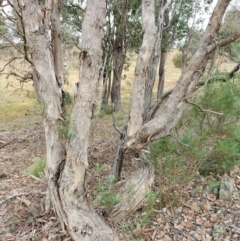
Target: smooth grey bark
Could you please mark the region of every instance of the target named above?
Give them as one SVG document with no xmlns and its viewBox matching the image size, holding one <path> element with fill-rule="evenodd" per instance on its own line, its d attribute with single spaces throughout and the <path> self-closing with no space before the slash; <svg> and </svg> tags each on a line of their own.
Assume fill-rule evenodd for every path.
<svg viewBox="0 0 240 241">
<path fill-rule="evenodd" d="M 159 11 L 157 33 L 157 39 L 154 48 L 150 63 L 149 62 L 148 72 L 147 76 L 145 89 L 144 104 L 144 113 L 143 115 L 144 123 L 147 119 L 147 117 L 150 110 L 152 101 L 153 87 L 155 83 L 156 77 L 157 68 L 161 54 L 161 50 L 162 36 L 164 28 L 164 21 L 165 11 L 167 11 L 170 5 L 171 1 L 159 1 Z"/>
<path fill-rule="evenodd" d="M 52 44 L 52 49 L 54 62 L 55 72 L 59 85 L 60 86 L 62 86 L 64 83 L 63 70 L 63 55 L 61 39 L 61 31 L 60 16 L 61 0 L 53 0 L 52 7 L 51 20 Z"/>
<path fill-rule="evenodd" d="M 144 119 L 144 111 L 145 89 L 145 81 L 147 77 L 148 73 L 149 65 L 154 49 L 155 44 L 157 39 L 157 29 L 155 24 L 154 9 L 154 0 L 142 0 L 142 28 L 144 33 L 143 38 L 142 45 L 138 56 L 134 75 L 134 79 L 133 86 L 131 94 L 131 101 L 129 119 L 127 133 L 128 137 L 134 136 L 141 128 L 143 124 Z"/>
<path fill-rule="evenodd" d="M 192 94 L 195 89 L 199 79 L 204 72 L 206 66 L 206 62 L 205 60 L 208 56 L 216 47 L 216 40 L 221 24 L 222 19 L 226 9 L 230 2 L 230 0 L 219 0 L 214 10 L 209 23 L 202 39 L 199 47 L 189 62 L 184 70 L 177 84 L 169 98 L 163 108 L 156 114 L 154 118 L 142 126 L 141 130 L 135 135 L 135 140 L 129 140 L 128 145 L 143 143 L 141 144 L 145 145 L 150 142 L 163 137 L 170 134 L 173 128 L 177 123 L 182 114 L 182 113 L 186 106 L 185 98 L 190 98 Z M 228 42 L 230 37 L 225 40 L 218 42 L 219 46 L 224 42 Z"/>
</svg>

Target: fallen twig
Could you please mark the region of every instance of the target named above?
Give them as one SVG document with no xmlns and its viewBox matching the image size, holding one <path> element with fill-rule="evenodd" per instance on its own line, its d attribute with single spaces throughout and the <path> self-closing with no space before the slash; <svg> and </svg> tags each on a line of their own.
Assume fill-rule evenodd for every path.
<svg viewBox="0 0 240 241">
<path fill-rule="evenodd" d="M 35 192 L 23 193 L 19 193 L 6 198 L 0 202 L 0 206 L 1 205 L 7 201 L 17 197 L 25 195 L 26 196 L 33 194 L 36 194 L 45 195 L 45 192 L 37 191 Z"/>
</svg>

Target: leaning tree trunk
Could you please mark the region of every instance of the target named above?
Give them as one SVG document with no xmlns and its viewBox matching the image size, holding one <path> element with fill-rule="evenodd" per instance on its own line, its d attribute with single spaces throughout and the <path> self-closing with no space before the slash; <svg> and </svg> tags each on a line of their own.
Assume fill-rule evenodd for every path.
<svg viewBox="0 0 240 241">
<path fill-rule="evenodd" d="M 106 4 L 105 0 L 89 0 L 83 23 L 83 29 L 82 50 L 80 58 L 80 81 L 77 98 L 73 108 L 68 138 L 67 148 L 58 131 L 58 125 L 62 122 L 61 113 L 61 98 L 52 60 L 50 39 L 49 38 L 49 25 L 52 0 L 46 1 L 44 7 L 34 0 L 23 0 L 21 3 L 21 8 L 26 34 L 27 43 L 34 65 L 31 72 L 33 77 L 35 90 L 45 112 L 44 125 L 46 135 L 47 155 L 47 165 L 46 169 L 48 181 L 48 189 L 53 206 L 58 216 L 63 228 L 67 228 L 73 239 L 77 241 L 81 240 L 86 241 L 100 240 L 113 241 L 118 240 L 115 234 L 104 222 L 89 205 L 86 199 L 85 190 L 85 172 L 88 167 L 87 154 L 89 129 L 92 115 L 92 110 L 95 103 L 100 72 L 102 54 L 101 45 L 101 39 L 105 18 Z"/>
<path fill-rule="evenodd" d="M 127 146 L 131 146 L 133 142 L 136 147 L 143 146 L 150 142 L 163 137 L 169 135 L 174 127 L 177 123 L 181 116 L 186 106 L 186 99 L 189 99 L 196 88 L 199 78 L 203 75 L 206 65 L 207 61 L 205 61 L 209 54 L 215 50 L 218 45 L 220 47 L 239 37 L 239 31 L 236 31 L 233 35 L 221 40 L 216 44 L 215 40 L 217 37 L 221 24 L 222 19 L 226 9 L 230 2 L 230 0 L 219 0 L 213 12 L 206 30 L 202 39 L 199 47 L 185 68 L 177 84 L 169 98 L 162 109 L 156 114 L 154 118 L 142 126 L 141 130 L 137 133 L 133 139 L 128 141 Z"/>
<path fill-rule="evenodd" d="M 144 53 L 140 51 L 137 62 L 134 85 L 133 86 L 130 116 L 127 133 L 122 149 L 124 158 L 130 153 L 140 153 L 143 148 L 151 142 L 158 139 L 169 135 L 181 116 L 187 102 L 186 100 L 191 97 L 192 93 L 196 88 L 197 82 L 204 72 L 206 65 L 205 59 L 216 47 L 214 40 L 216 38 L 220 28 L 221 21 L 226 9 L 229 4 L 230 0 L 219 0 L 215 8 L 199 48 L 194 55 L 183 73 L 170 97 L 162 109 L 152 119 L 143 125 L 142 112 L 143 114 L 144 104 L 142 101 L 144 94 L 144 90 L 147 65 L 150 55 L 153 50 L 153 46 L 145 45 L 144 44 L 148 43 L 147 38 L 151 39 L 150 43 L 154 43 L 154 22 L 148 19 L 151 14 L 151 1 L 144 0 L 143 3 L 142 9 L 145 13 L 143 16 L 143 26 L 146 26 L 144 20 L 147 20 L 147 25 L 152 31 L 143 31 L 148 36 L 144 36 L 142 47 L 145 46 Z M 142 182 L 139 177 L 135 182 L 131 181 L 134 185 L 134 190 L 127 196 L 134 197 L 133 200 L 139 200 L 138 205 L 140 204 L 142 199 L 144 196 L 144 191 L 148 190 L 148 186 L 144 186 L 143 183 L 151 184 L 149 180 L 153 180 L 153 173 L 149 167 L 144 167 L 146 173 L 141 175 L 144 177 L 145 182 Z M 110 214 L 113 220 L 118 220 L 118 218 L 124 218 L 121 214 L 135 210 L 135 202 L 133 202 L 133 209 L 127 208 L 123 201 L 127 199 L 122 198 L 121 202 L 117 205 L 119 210 L 115 208 Z M 233 35 L 223 40 L 219 41 L 219 47 L 232 41 L 240 36 L 240 32 L 236 31 Z M 135 171 L 133 175 L 137 176 L 137 171 Z M 124 189 L 125 185 L 123 185 L 123 193 Z M 131 207 L 130 203 L 127 207 Z M 126 194 L 121 196 L 126 197 Z"/>
</svg>

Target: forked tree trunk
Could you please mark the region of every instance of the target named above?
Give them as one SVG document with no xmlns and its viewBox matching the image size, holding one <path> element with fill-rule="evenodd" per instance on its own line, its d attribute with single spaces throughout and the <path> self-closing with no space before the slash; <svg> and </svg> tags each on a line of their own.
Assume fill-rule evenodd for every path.
<svg viewBox="0 0 240 241">
<path fill-rule="evenodd" d="M 185 98 L 190 98 L 192 94 L 195 89 L 199 79 L 203 75 L 206 65 L 206 61 L 205 60 L 208 56 L 216 47 L 216 43 L 214 44 L 216 38 L 220 28 L 222 19 L 226 9 L 229 4 L 230 0 L 219 0 L 214 10 L 207 28 L 198 49 L 192 57 L 188 64 L 184 70 L 177 84 L 169 98 L 163 108 L 156 114 L 154 118 L 142 126 L 141 130 L 135 135 L 135 140 L 130 140 L 127 145 L 131 145 L 132 143 L 145 145 L 145 144 L 168 135 L 172 130 L 179 120 L 186 105 Z M 219 41 L 219 47 L 229 41 L 231 37 L 224 40 Z M 240 32 L 236 32 L 233 36 L 237 37 Z"/>
<path fill-rule="evenodd" d="M 151 142 L 162 137 L 169 135 L 181 116 L 186 104 L 185 98 L 191 98 L 191 95 L 195 89 L 198 81 L 205 69 L 207 63 L 204 60 L 216 47 L 214 40 L 218 33 L 223 16 L 230 0 L 219 0 L 214 10 L 208 26 L 201 43 L 200 47 L 191 60 L 189 64 L 183 73 L 170 97 L 162 109 L 156 114 L 154 118 L 143 125 L 141 114 L 143 112 L 144 106 L 141 100 L 144 94 L 144 78 L 140 78 L 147 72 L 144 71 L 147 65 L 142 59 L 146 60 L 150 50 L 150 47 L 145 47 L 145 51 L 143 57 L 141 51 L 138 57 L 138 63 L 136 68 L 135 77 L 132 94 L 130 117 L 127 134 L 122 149 L 123 149 L 125 159 L 128 153 L 141 153 L 142 148 Z M 120 212 L 115 209 L 110 213 L 111 218 L 115 220 L 119 218 L 124 218 L 120 215 L 133 211 L 136 207 L 133 201 L 133 209 L 131 209 L 131 205 L 124 205 L 124 198 L 133 197 L 139 200 L 138 207 L 145 196 L 141 195 L 145 192 L 138 192 L 143 188 L 144 191 L 148 190 L 150 184 L 152 183 L 148 180 L 153 180 L 153 173 L 149 167 L 145 167 L 146 174 L 143 175 L 145 182 L 148 186 L 144 186 L 141 178 L 137 178 L 137 171 L 135 171 L 133 175 L 135 175 L 134 188 L 130 195 L 126 191 L 122 196 L 120 203 L 117 206 L 122 208 Z M 151 9 L 151 2 L 146 0 L 143 4 L 142 10 L 144 11 L 143 18 L 150 15 Z M 219 41 L 219 46 L 223 45 L 224 43 L 229 42 L 231 38 L 240 36 L 238 31 L 234 35 L 229 37 L 225 40 Z M 148 33 L 147 37 L 153 37 L 155 34 Z M 153 25 L 149 25 L 149 27 L 154 30 Z M 148 19 L 148 24 L 152 21 Z M 123 190 L 126 185 L 123 185 Z M 145 37 L 144 35 L 143 45 Z"/>
<path fill-rule="evenodd" d="M 82 51 L 80 55 L 80 77 L 78 93 L 72 112 L 68 136 L 67 146 L 58 133 L 58 124 L 61 124 L 61 97 L 52 62 L 49 35 L 49 22 L 51 10 L 51 1 L 46 0 L 45 5 L 41 7 L 39 2 L 34 0 L 20 0 L 23 21 L 26 31 L 27 44 L 34 64 L 32 72 L 35 88 L 38 98 L 42 104 L 45 113 L 44 124 L 46 136 L 47 152 L 47 168 L 48 186 L 50 197 L 63 228 L 67 228 L 74 241 L 93 241 L 97 240 L 112 241 L 118 240 L 116 235 L 104 222 L 89 205 L 86 198 L 85 185 L 85 174 L 88 167 L 88 161 L 87 154 L 89 131 L 92 114 L 97 95 L 98 82 L 101 74 L 100 70 L 102 57 L 101 39 L 105 18 L 106 4 L 105 0 L 89 0 L 83 23 Z M 143 24 L 144 36 L 142 46 L 138 57 L 132 94 L 130 116 L 126 137 L 123 144 L 124 156 L 134 151 L 139 152 L 141 148 L 150 142 L 169 134 L 180 118 L 186 104 L 185 99 L 190 97 L 196 86 L 199 79 L 203 73 L 206 63 L 205 59 L 216 47 L 216 39 L 223 16 L 230 0 L 219 0 L 213 12 L 211 19 L 198 50 L 194 55 L 179 80 L 175 89 L 163 108 L 157 113 L 153 119 L 143 125 L 143 119 L 145 84 L 149 61 L 151 57 L 156 39 L 156 28 L 154 22 L 154 0 L 143 0 L 142 8 L 143 14 Z M 127 182 L 122 187 L 123 194 L 119 204 L 109 211 L 109 219 L 117 221 L 126 217 L 136 209 L 145 197 L 145 193 L 153 181 L 153 171 L 149 168 L 144 168 L 133 173 L 129 183 Z M 239 31 L 228 38 L 219 41 L 219 46 L 229 43 L 240 36 L 240 28 Z M 129 186 L 134 187 L 129 192 Z"/>
<path fill-rule="evenodd" d="M 102 55 L 101 42 L 103 27 L 105 19 L 106 4 L 105 0 L 89 0 L 82 27 L 83 29 L 82 50 L 80 58 L 80 80 L 77 98 L 72 111 L 71 120 L 69 131 L 67 149 L 64 141 L 60 137 L 58 130 L 58 124 L 61 124 L 61 98 L 52 60 L 50 39 L 49 38 L 49 24 L 51 13 L 51 4 L 52 0 L 45 1 L 45 5 L 41 6 L 36 0 L 23 0 L 21 3 L 21 9 L 26 32 L 27 44 L 34 64 L 32 72 L 35 88 L 38 98 L 42 104 L 45 113 L 44 124 L 46 136 L 47 154 L 47 167 L 48 189 L 53 206 L 58 216 L 63 228 L 67 228 L 73 239 L 77 241 L 82 240 L 90 241 L 99 240 L 114 241 L 119 239 L 114 233 L 88 204 L 85 193 L 85 173 L 88 166 L 87 152 L 89 131 L 92 114 L 92 110 L 96 100 L 98 83 L 100 76 L 100 71 Z"/>
</svg>

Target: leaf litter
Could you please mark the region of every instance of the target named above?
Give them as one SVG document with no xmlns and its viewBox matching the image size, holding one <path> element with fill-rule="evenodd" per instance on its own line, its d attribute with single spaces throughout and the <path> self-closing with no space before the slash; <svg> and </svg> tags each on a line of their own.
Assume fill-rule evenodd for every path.
<svg viewBox="0 0 240 241">
<path fill-rule="evenodd" d="M 44 241 L 49 240 L 61 240 L 66 241 L 71 239 L 68 234 L 64 233 L 61 228 L 57 218 L 53 211 L 45 212 L 46 198 L 46 184 L 37 181 L 26 175 L 24 171 L 36 158 L 45 156 L 45 148 L 44 131 L 41 125 L 27 130 L 9 131 L 0 132 L 0 240 L 7 241 L 40 240 Z M 233 183 L 233 189 L 231 195 L 225 200 L 219 199 L 219 190 L 214 193 L 206 189 L 209 181 L 207 177 L 190 182 L 186 189 L 184 198 L 178 207 L 172 207 L 170 206 L 154 210 L 154 214 L 148 226 L 144 227 L 137 226 L 137 230 L 142 240 L 171 241 L 240 241 L 240 167 L 236 167 L 231 173 L 219 176 L 219 180 L 227 178 L 231 179 Z M 102 132 L 96 122 L 94 131 L 90 140 L 89 155 L 90 163 L 93 167 L 97 161 L 108 166 L 105 175 L 109 172 L 117 145 L 116 143 L 117 137 L 113 130 L 106 132 Z M 119 225 L 113 225 L 122 238 L 121 240 L 135 240 L 133 239 L 126 239 L 121 233 Z M 89 176 L 89 186 L 93 185 Z M 194 192 L 197 187 L 198 191 Z"/>
</svg>

